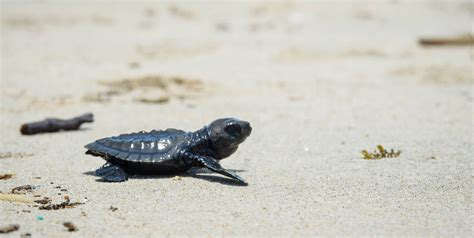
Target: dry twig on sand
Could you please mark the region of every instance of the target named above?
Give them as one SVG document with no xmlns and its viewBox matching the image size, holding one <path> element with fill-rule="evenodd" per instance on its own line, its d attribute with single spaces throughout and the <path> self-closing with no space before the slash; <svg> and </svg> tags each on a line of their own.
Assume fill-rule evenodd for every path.
<svg viewBox="0 0 474 238">
<path fill-rule="evenodd" d="M 419 44 L 423 46 L 461 46 L 465 45 L 469 46 L 470 45 L 474 45 L 474 36 L 470 35 L 459 35 L 461 36 L 449 37 L 430 37 L 420 38 L 418 41 Z"/>
<path fill-rule="evenodd" d="M 78 130 L 80 126 L 84 123 L 88 122 L 89 123 L 93 122 L 93 114 L 89 113 L 67 120 L 60 119 L 54 118 L 49 118 L 42 121 L 35 122 L 23 124 L 20 129 L 21 133 L 24 135 L 31 135 L 40 133 L 53 132 L 57 132 L 61 130 Z"/>
</svg>

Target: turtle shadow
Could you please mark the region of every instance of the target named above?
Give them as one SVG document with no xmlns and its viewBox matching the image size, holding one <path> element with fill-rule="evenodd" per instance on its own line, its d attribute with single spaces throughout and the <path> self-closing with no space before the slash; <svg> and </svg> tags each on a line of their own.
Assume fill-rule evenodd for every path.
<svg viewBox="0 0 474 238">
<path fill-rule="evenodd" d="M 235 180 L 217 175 L 210 175 L 211 172 L 204 174 L 198 173 L 200 174 L 194 173 L 185 172 L 183 173 L 179 173 L 171 175 L 134 175 L 129 178 L 134 179 L 172 179 L 177 176 L 186 177 L 190 177 L 194 178 L 201 179 L 211 182 L 215 182 L 226 185 L 233 186 L 246 186 L 246 184 L 242 184 L 242 183 Z M 104 182 L 106 181 L 101 181 Z"/>
<path fill-rule="evenodd" d="M 157 179 L 168 178 L 172 178 L 176 176 L 177 175 L 129 175 L 129 179 Z M 82 174 L 90 176 L 97 177 L 96 182 L 107 183 L 117 183 L 115 182 L 105 181 L 105 180 L 96 175 L 94 170 L 92 171 L 87 171 L 82 173 Z"/>
<path fill-rule="evenodd" d="M 247 186 L 247 185 L 233 179 L 228 178 L 217 175 L 199 174 L 187 174 L 186 178 L 187 177 L 194 177 L 192 178 L 202 179 L 210 182 L 219 183 L 224 185 L 244 187 Z"/>
<path fill-rule="evenodd" d="M 191 168 L 184 173 L 195 174 L 216 174 L 216 173 L 205 168 L 199 168 L 193 167 Z M 236 173 L 239 172 L 246 172 L 246 170 L 232 169 L 225 169 L 228 171 Z"/>
<path fill-rule="evenodd" d="M 211 182 L 215 182 L 226 185 L 233 186 L 247 186 L 247 185 L 233 179 L 225 177 L 220 176 L 211 171 L 204 169 L 198 168 L 194 168 L 182 173 L 171 174 L 163 175 L 133 175 L 129 177 L 132 179 L 170 179 L 177 176 L 187 177 L 191 177 L 205 180 Z M 96 177 L 95 171 L 88 171 L 82 173 L 85 175 L 92 176 Z M 105 181 L 101 178 L 99 178 L 95 181 L 105 183 L 109 183 L 111 182 Z M 228 169 L 229 171 L 236 172 L 245 172 L 245 170 L 236 170 Z"/>
<path fill-rule="evenodd" d="M 90 176 L 96 176 L 95 173 L 95 171 L 86 171 L 88 172 L 83 172 L 82 174 Z"/>
</svg>

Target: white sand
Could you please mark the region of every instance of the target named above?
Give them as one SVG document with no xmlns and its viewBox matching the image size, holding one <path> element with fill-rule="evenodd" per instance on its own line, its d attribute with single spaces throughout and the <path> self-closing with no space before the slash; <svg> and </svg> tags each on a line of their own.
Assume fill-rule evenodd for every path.
<svg viewBox="0 0 474 238">
<path fill-rule="evenodd" d="M 473 7 L 468 3 L 385 3 L 245 4 L 95 3 L 91 2 L 62 4 L 58 1 L 41 4 L 2 1 L 1 58 L 0 153 L 34 153 L 29 157 L 0 159 L 0 173 L 15 173 L 15 178 L 0 181 L 0 190 L 7 194 L 13 187 L 28 184 L 38 186 L 33 193 L 51 197 L 58 203 L 65 194 L 85 204 L 74 208 L 55 211 L 44 211 L 27 205 L 0 201 L 0 225 L 15 223 L 20 225 L 20 230 L 9 234 L 14 237 L 27 232 L 38 238 L 70 236 L 61 223 L 72 221 L 80 230 L 73 234 L 81 237 L 104 236 L 251 236 L 367 235 L 472 236 L 473 216 L 472 208 L 473 110 L 472 47 L 447 47 L 423 48 L 416 43 L 419 36 L 452 36 L 471 32 Z M 142 179 L 138 178 L 115 184 L 97 182 L 95 177 L 84 174 L 97 168 L 103 163 L 100 159 L 84 155 L 83 145 L 99 138 L 134 131 L 173 127 L 194 131 L 218 117 L 234 116 L 252 122 L 253 133 L 233 156 L 223 161 L 223 166 L 235 170 L 250 183 L 248 187 L 240 187 L 215 174 L 183 175 L 181 180 L 165 177 Z M 110 102 L 91 102 L 90 97 L 109 89 L 97 82 L 139 78 L 147 75 L 201 80 L 204 86 L 197 92 L 178 86 L 170 92 L 142 89 L 112 97 Z M 70 117 L 92 111 L 97 120 L 80 131 L 21 137 L 18 130 L 21 123 L 48 117 Z M 400 157 L 369 161 L 361 159 L 360 150 L 373 150 L 377 144 L 403 151 Z M 172 99 L 166 104 L 145 104 L 134 101 L 144 95 L 151 97 L 166 96 Z M 176 99 L 184 95 L 192 96 L 183 100 Z M 110 210 L 110 205 L 119 208 L 114 212 Z M 68 191 L 59 191 L 58 184 Z"/>
</svg>

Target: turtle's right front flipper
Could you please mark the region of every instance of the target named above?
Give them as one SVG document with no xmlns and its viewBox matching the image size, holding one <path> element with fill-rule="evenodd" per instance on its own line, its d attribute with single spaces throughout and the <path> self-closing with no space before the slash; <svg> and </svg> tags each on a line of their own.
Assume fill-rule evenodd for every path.
<svg viewBox="0 0 474 238">
<path fill-rule="evenodd" d="M 243 184 L 247 185 L 247 184 L 243 178 L 233 172 L 229 171 L 222 167 L 221 166 L 216 160 L 210 157 L 204 156 L 192 156 L 191 158 L 193 161 L 197 166 L 206 168 L 212 171 L 223 175 L 234 179 L 238 181 Z"/>
<path fill-rule="evenodd" d="M 122 182 L 128 180 L 128 175 L 123 169 L 118 166 L 114 165 L 110 163 L 105 164 L 95 171 L 95 175 L 100 177 L 106 182 Z"/>
</svg>

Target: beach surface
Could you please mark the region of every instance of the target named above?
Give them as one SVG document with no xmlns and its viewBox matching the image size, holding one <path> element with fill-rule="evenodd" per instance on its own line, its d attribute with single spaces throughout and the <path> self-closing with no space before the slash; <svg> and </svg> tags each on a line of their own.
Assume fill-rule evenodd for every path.
<svg viewBox="0 0 474 238">
<path fill-rule="evenodd" d="M 12 178 L 0 180 L 0 226 L 17 223 L 20 229 L 1 237 L 16 237 L 30 233 L 34 237 L 198 236 L 203 237 L 238 236 L 355 236 L 370 235 L 467 237 L 473 234 L 472 180 L 473 142 L 473 46 L 421 46 L 418 41 L 424 37 L 455 37 L 472 33 L 473 3 L 456 1 L 450 3 L 389 1 L 377 4 L 371 1 L 279 3 L 251 2 L 240 3 L 176 2 L 130 2 L 80 1 L 76 3 L 1 1 L 0 174 L 13 174 Z M 90 174 L 104 163 L 102 159 L 84 154 L 84 145 L 100 138 L 131 132 L 170 128 L 194 131 L 220 117 L 235 117 L 251 122 L 253 133 L 232 156 L 222 161 L 222 166 L 234 170 L 248 182 L 249 186 L 241 186 L 228 179 L 205 170 L 196 170 L 175 176 L 134 177 L 123 183 L 103 183 Z M 88 112 L 94 113 L 95 121 L 75 131 L 23 136 L 19 132 L 20 124 L 52 117 L 69 118 Z M 367 160 L 362 158 L 361 150 L 373 152 L 378 144 L 402 153 L 398 157 Z M 66 200 L 80 204 L 56 210 L 42 210 L 35 201 L 50 197 L 54 205 Z M 32 190 L 15 195 L 26 200 L 22 203 L 4 200 L 14 187 L 31 184 Z M 78 230 L 69 232 L 63 222 L 71 222 Z"/>
</svg>

